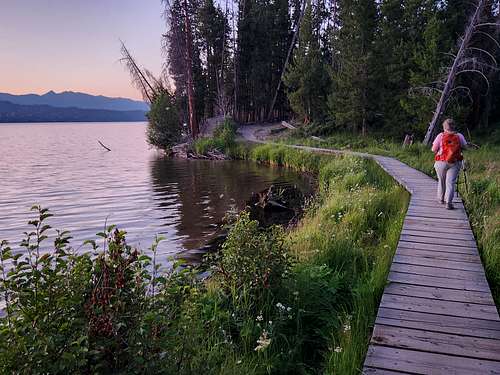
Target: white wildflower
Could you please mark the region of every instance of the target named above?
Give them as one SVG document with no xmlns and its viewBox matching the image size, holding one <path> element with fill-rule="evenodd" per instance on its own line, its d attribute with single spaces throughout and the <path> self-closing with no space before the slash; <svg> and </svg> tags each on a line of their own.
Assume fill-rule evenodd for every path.
<svg viewBox="0 0 500 375">
<path fill-rule="evenodd" d="M 347 332 L 351 330 L 351 325 L 349 324 L 344 324 L 343 330 L 345 331 L 343 332 Z"/>
<path fill-rule="evenodd" d="M 260 316 L 259 314 L 256 318 L 256 321 L 260 321 L 259 322 L 263 321 L 263 317 L 261 313 Z"/>
<path fill-rule="evenodd" d="M 342 348 L 340 347 L 336 347 L 334 350 L 335 353 L 341 353 L 342 352 Z"/>
<path fill-rule="evenodd" d="M 268 332 L 265 330 L 263 330 L 262 333 L 257 341 L 257 345 L 258 344 L 254 349 L 256 351 L 262 351 L 264 350 L 270 345 L 271 341 L 271 340 L 268 336 Z"/>
</svg>

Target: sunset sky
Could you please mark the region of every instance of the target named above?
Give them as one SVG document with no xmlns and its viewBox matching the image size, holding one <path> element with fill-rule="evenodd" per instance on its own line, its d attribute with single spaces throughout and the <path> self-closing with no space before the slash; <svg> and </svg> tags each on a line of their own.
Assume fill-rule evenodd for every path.
<svg viewBox="0 0 500 375">
<path fill-rule="evenodd" d="M 161 0 L 0 0 L 0 92 L 7 92 L 16 94 L 31 93 L 41 94 L 51 90 L 58 92 L 69 90 L 116 97 L 141 98 L 137 90 L 131 86 L 128 74 L 120 63 L 120 39 L 122 39 L 141 65 L 146 67 L 157 75 L 161 70 L 162 59 L 161 48 L 161 34 L 165 32 L 165 24 L 161 16 L 162 10 Z"/>
</svg>

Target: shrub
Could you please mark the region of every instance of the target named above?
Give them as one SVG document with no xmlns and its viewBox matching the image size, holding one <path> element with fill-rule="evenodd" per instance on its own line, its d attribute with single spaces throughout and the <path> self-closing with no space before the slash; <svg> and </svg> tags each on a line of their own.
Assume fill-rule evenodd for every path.
<svg viewBox="0 0 500 375">
<path fill-rule="evenodd" d="M 241 150 L 236 151 L 232 150 L 236 147 L 236 141 L 235 143 L 237 127 L 235 122 L 232 119 L 226 118 L 214 129 L 213 137 L 209 138 L 201 138 L 195 141 L 193 145 L 194 150 L 199 154 L 205 154 L 208 152 L 215 150 L 229 154 L 234 154 Z"/>
<path fill-rule="evenodd" d="M 178 108 L 175 97 L 167 92 L 162 92 L 151 104 L 151 108 L 147 115 L 149 122 L 147 132 L 147 140 L 152 145 L 162 149 L 168 150 L 180 140 L 181 136 L 182 125 L 180 119 Z"/>
</svg>

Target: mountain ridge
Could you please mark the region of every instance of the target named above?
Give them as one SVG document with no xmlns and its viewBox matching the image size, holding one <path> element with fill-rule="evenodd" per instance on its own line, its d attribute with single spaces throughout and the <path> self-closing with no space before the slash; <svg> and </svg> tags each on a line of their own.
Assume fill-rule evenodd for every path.
<svg viewBox="0 0 500 375">
<path fill-rule="evenodd" d="M 0 93 L 0 101 L 4 101 L 20 105 L 46 105 L 58 108 L 69 108 L 74 107 L 84 109 L 106 110 L 125 111 L 148 111 L 149 107 L 145 102 L 127 98 L 115 97 L 109 97 L 102 95 L 94 95 L 80 92 L 68 91 L 57 93 L 51 90 L 46 93 L 41 95 L 37 94 L 20 94 L 20 95 L 5 93 Z"/>
<path fill-rule="evenodd" d="M 35 122 L 121 122 L 146 121 L 146 111 L 137 110 L 127 111 L 123 111 L 100 109 L 88 109 L 73 107 L 55 107 L 47 105 L 22 105 L 0 100 L 0 123 L 20 123 L 24 122 L 28 123 Z"/>
</svg>

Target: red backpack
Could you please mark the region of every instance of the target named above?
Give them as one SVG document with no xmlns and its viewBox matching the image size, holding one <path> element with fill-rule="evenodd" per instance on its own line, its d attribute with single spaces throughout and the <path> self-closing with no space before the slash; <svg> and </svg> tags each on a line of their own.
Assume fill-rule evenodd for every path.
<svg viewBox="0 0 500 375">
<path fill-rule="evenodd" d="M 463 160 L 462 149 L 459 136 L 457 134 L 444 132 L 442 135 L 441 146 L 441 153 L 442 154 L 438 155 L 440 161 L 445 161 L 449 163 L 453 163 Z"/>
</svg>

